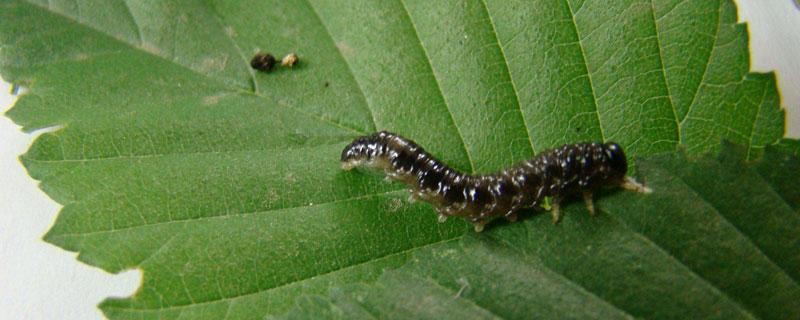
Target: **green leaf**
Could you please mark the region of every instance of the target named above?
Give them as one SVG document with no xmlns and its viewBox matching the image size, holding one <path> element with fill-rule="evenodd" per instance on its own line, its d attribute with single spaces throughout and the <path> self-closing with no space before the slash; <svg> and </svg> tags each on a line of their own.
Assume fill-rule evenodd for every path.
<svg viewBox="0 0 800 320">
<path fill-rule="evenodd" d="M 800 168 L 797 154 L 798 148 L 794 152 L 787 150 L 786 146 L 792 145 L 800 147 L 800 140 L 790 139 L 782 139 L 776 147 L 767 147 L 764 156 L 756 167 L 759 173 L 765 181 L 767 181 L 771 188 L 781 196 L 783 200 L 787 203 L 796 211 L 800 211 Z"/>
<path fill-rule="evenodd" d="M 473 233 L 460 239 L 417 250 L 407 264 L 396 270 L 386 271 L 373 285 L 348 292 L 348 287 L 330 289 L 329 297 L 304 297 L 287 318 L 363 318 L 364 311 L 376 318 L 553 318 L 598 319 L 621 318 L 794 318 L 800 311 L 800 286 L 797 280 L 800 276 L 800 219 L 797 209 L 783 200 L 787 192 L 795 194 L 791 199 L 797 202 L 796 190 L 772 189 L 798 177 L 798 170 L 788 172 L 792 177 L 769 176 L 766 172 L 800 166 L 800 159 L 769 149 L 763 160 L 753 165 L 744 164 L 744 150 L 729 145 L 717 156 L 688 157 L 682 152 L 652 156 L 640 162 L 640 173 L 654 192 L 648 196 L 618 191 L 602 200 L 603 216 L 590 218 L 578 203 L 572 207 L 574 215 L 562 225 L 552 226 L 545 214 L 479 234 Z"/>
<path fill-rule="evenodd" d="M 776 147 L 788 153 L 795 154 L 793 155 L 800 156 L 800 140 L 792 139 L 780 139 L 776 145 Z"/>
<path fill-rule="evenodd" d="M 142 286 L 132 298 L 108 299 L 100 306 L 109 317 L 255 318 L 287 312 L 298 296 L 324 294 L 335 285 L 374 282 L 386 268 L 401 267 L 412 256 L 481 238 L 462 220 L 439 224 L 427 203 L 408 204 L 401 185 L 382 183 L 375 173 L 340 171 L 338 153 L 352 138 L 378 130 L 390 130 L 408 136 L 457 169 L 484 173 L 510 165 L 547 148 L 582 140 L 617 141 L 632 158 L 683 148 L 691 155 L 721 148 L 721 137 L 743 145 L 746 159 L 756 159 L 783 135 L 784 118 L 773 74 L 749 73 L 746 26 L 737 24 L 733 1 L 431 1 L 175 1 L 169 2 L 0 0 L 0 73 L 5 80 L 31 88 L 6 115 L 28 131 L 55 126 L 57 130 L 41 134 L 21 160 L 46 193 L 65 206 L 44 240 L 79 253 L 79 260 L 112 272 L 135 267 L 145 270 Z M 586 306 L 576 317 L 668 315 L 691 303 L 707 302 L 707 310 L 761 314 L 722 294 L 714 281 L 697 281 L 703 274 L 690 272 L 690 263 L 665 254 L 667 245 L 646 238 L 608 205 L 609 214 L 592 220 L 572 206 L 564 223 L 555 228 L 537 218 L 517 224 L 492 223 L 492 233 L 510 233 L 501 251 L 487 246 L 482 252 L 515 261 L 533 240 L 547 270 L 528 265 L 537 255 L 517 261 L 539 279 L 550 278 L 568 291 L 548 299 L 547 288 L 511 296 L 532 306 L 563 297 L 563 306 L 548 307 L 552 315 Z M 248 59 L 258 50 L 301 56 L 299 66 L 262 73 L 249 69 Z M 778 268 L 795 262 L 790 254 L 771 251 L 776 239 L 756 237 L 742 227 L 737 239 L 753 248 L 760 246 Z M 654 297 L 631 291 L 658 276 L 676 283 L 666 295 Z M 381 281 L 413 288 L 431 288 L 433 302 L 449 292 L 428 281 L 407 283 L 387 273 Z M 615 248 L 578 256 L 574 250 L 590 239 L 605 240 Z M 635 281 L 603 285 L 621 274 L 614 261 L 626 261 Z M 616 300 L 633 295 L 656 299 L 623 309 Z M 790 188 L 776 188 L 789 206 L 796 208 Z M 765 169 L 763 175 L 770 184 L 784 185 L 785 180 Z M 481 312 L 482 306 L 437 304 L 430 312 L 458 306 Z M 508 284 L 534 282 L 506 275 Z M 301 303 L 323 305 L 319 298 L 304 298 Z M 772 218 L 758 221 L 754 227 L 779 222 Z M 678 287 L 698 294 L 675 296 Z M 771 210 L 785 202 L 762 202 Z M 529 223 L 541 224 L 525 238 Z M 358 286 L 346 290 L 362 292 L 374 289 Z"/>
</svg>

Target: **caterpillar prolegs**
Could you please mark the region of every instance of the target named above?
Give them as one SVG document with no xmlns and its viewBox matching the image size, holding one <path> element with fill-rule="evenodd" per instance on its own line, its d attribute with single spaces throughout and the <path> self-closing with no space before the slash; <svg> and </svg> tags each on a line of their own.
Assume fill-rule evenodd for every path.
<svg viewBox="0 0 800 320">
<path fill-rule="evenodd" d="M 525 207 L 540 208 L 545 198 L 550 197 L 554 224 L 560 220 L 559 203 L 570 193 L 581 192 L 590 214 L 594 215 L 593 194 L 598 187 L 608 185 L 617 186 L 643 193 L 650 193 L 650 189 L 626 175 L 628 167 L 626 157 L 621 147 L 615 143 L 600 143 L 592 142 L 567 145 L 545 151 L 512 167 L 491 174 L 475 175 L 464 173 L 449 167 L 429 154 L 415 142 L 393 133 L 383 131 L 356 139 L 343 150 L 341 157 L 342 169 L 348 170 L 360 165 L 382 169 L 389 179 L 404 183 L 411 192 L 410 200 L 419 199 L 433 204 L 439 214 L 439 221 L 443 222 L 449 217 L 461 217 L 469 219 L 474 225 L 476 233 L 482 231 L 486 223 L 492 218 L 502 216 L 511 222 L 517 219 L 516 212 Z"/>
</svg>

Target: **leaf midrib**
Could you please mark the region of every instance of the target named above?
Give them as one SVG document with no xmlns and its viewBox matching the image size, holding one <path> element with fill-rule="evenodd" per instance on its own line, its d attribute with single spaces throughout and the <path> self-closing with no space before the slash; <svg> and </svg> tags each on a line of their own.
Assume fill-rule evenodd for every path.
<svg viewBox="0 0 800 320">
<path fill-rule="evenodd" d="M 379 193 L 359 195 L 359 196 L 316 203 L 313 205 L 304 205 L 292 206 L 262 210 L 212 216 L 208 216 L 166 221 L 162 221 L 146 224 L 128 226 L 119 228 L 79 233 L 61 233 L 50 236 L 50 238 L 60 238 L 83 237 L 92 235 L 103 234 L 127 231 L 143 228 L 173 224 L 185 224 L 209 220 L 221 219 L 233 217 L 244 217 L 257 214 L 275 213 L 314 206 L 323 206 L 338 203 L 368 199 L 374 197 L 378 197 L 400 192 L 405 191 L 405 188 L 401 188 Z"/>
<path fill-rule="evenodd" d="M 348 139 L 323 143 L 316 145 L 308 145 L 289 147 L 277 147 L 259 148 L 241 149 L 219 150 L 188 152 L 181 152 L 161 153 L 143 154 L 121 155 L 102 157 L 89 157 L 82 159 L 40 159 L 34 158 L 24 155 L 22 157 L 23 161 L 28 161 L 40 163 L 84 163 L 134 159 L 141 159 L 175 157 L 195 156 L 218 155 L 241 153 L 284 151 L 310 150 L 321 146 L 338 145 L 351 140 Z"/>
</svg>

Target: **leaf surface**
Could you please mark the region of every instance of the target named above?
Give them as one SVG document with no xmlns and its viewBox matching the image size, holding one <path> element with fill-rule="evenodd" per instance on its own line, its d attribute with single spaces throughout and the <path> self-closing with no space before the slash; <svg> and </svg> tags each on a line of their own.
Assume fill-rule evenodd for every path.
<svg viewBox="0 0 800 320">
<path fill-rule="evenodd" d="M 654 191 L 649 196 L 617 191 L 602 200 L 601 216 L 593 218 L 577 203 L 570 207 L 572 215 L 560 225 L 552 227 L 548 215 L 538 215 L 522 221 L 415 251 L 408 263 L 399 269 L 387 271 L 371 286 L 331 288 L 328 296 L 305 297 L 285 317 L 306 318 L 321 315 L 331 318 L 362 317 L 364 309 L 373 317 L 478 319 L 489 318 L 573 318 L 578 319 L 681 318 L 694 317 L 727 319 L 792 318 L 798 314 L 800 291 L 797 253 L 800 248 L 800 216 L 782 197 L 789 197 L 784 191 L 771 187 L 784 184 L 766 176 L 766 172 L 800 164 L 797 158 L 768 147 L 764 159 L 752 165 L 744 163 L 744 149 L 728 144 L 719 154 L 689 157 L 683 152 L 663 154 L 649 157 L 639 163 L 640 173 Z"/>
<path fill-rule="evenodd" d="M 101 307 L 109 317 L 259 317 L 287 312 L 298 296 L 327 293 L 332 286 L 376 281 L 432 290 L 432 302 L 462 288 L 443 287 L 412 271 L 405 261 L 443 252 L 481 252 L 513 263 L 568 290 L 550 299 L 546 288 L 515 299 L 536 305 L 559 298 L 565 305 L 543 309 L 554 315 L 585 306 L 575 317 L 669 316 L 670 309 L 704 301 L 709 311 L 725 310 L 725 315 L 762 315 L 728 295 L 685 261 L 620 217 L 626 212 L 623 205 L 596 219 L 584 218 L 579 208 L 570 208 L 566 223 L 555 229 L 538 218 L 518 224 L 496 223 L 497 243 L 478 241 L 462 220 L 438 224 L 429 204 L 407 204 L 402 186 L 380 182 L 380 176 L 367 171 L 341 172 L 338 163 L 339 152 L 354 137 L 385 129 L 412 138 L 445 162 L 467 172 L 485 173 L 510 165 L 547 148 L 578 141 L 617 141 L 632 158 L 685 148 L 690 155 L 721 149 L 721 137 L 745 146 L 744 159 L 755 159 L 782 137 L 784 118 L 773 74 L 749 74 L 746 27 L 736 24 L 736 9 L 731 1 L 507 1 L 324 1 L 276 2 L 242 1 L 105 2 L 1 0 L 0 5 L 0 73 L 5 80 L 31 88 L 7 114 L 27 131 L 56 126 L 57 130 L 40 135 L 21 160 L 46 193 L 65 206 L 44 240 L 79 253 L 79 260 L 112 272 L 134 267 L 144 269 L 143 285 L 132 298 L 106 300 Z M 760 201 L 776 214 L 753 227 L 736 226 L 741 241 L 755 247 L 781 271 L 798 259 L 780 250 L 776 238 L 793 230 L 762 236 L 750 230 L 775 223 L 797 204 L 787 182 L 764 167 L 758 173 L 781 196 Z M 629 308 L 619 305 L 632 289 L 659 280 L 676 282 L 650 312 L 642 301 Z M 300 55 L 300 65 L 261 73 L 250 69 L 247 62 L 256 51 Z M 636 274 L 635 280 L 610 286 L 595 275 L 618 276 L 613 261 L 629 261 L 621 269 Z M 576 255 L 570 248 L 583 248 L 590 239 L 613 245 L 596 254 Z M 704 293 L 701 300 L 675 295 L 679 284 Z M 516 317 L 469 304 L 478 315 Z M 538 223 L 535 235 L 514 235 Z M 405 272 L 423 282 L 403 283 Z M 538 284 L 506 275 L 507 282 Z M 538 243 L 532 253 L 524 250 L 529 240 Z M 382 270 L 403 266 L 396 277 Z M 741 217 L 730 224 L 750 222 L 753 217 Z M 323 301 L 310 297 L 304 303 L 323 305 Z M 451 307 L 437 304 L 432 315 Z M 341 290 L 371 291 L 358 285 Z"/>
</svg>

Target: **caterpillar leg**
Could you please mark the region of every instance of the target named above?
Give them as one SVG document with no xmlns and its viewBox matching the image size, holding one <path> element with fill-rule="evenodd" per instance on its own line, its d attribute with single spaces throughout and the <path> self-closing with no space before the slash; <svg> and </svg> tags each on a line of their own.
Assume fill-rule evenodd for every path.
<svg viewBox="0 0 800 320">
<path fill-rule="evenodd" d="M 593 202 L 593 192 L 588 190 L 584 190 L 583 193 L 583 198 L 586 206 L 590 214 L 590 215 L 594 216 L 595 214 L 595 208 Z"/>
<path fill-rule="evenodd" d="M 443 214 L 439 214 L 438 221 L 438 222 L 443 223 L 447 220 L 448 217 Z"/>
<path fill-rule="evenodd" d="M 517 221 L 518 217 L 516 213 L 509 213 L 504 216 L 507 221 L 513 222 Z"/>
<path fill-rule="evenodd" d="M 644 194 L 648 194 L 652 192 L 652 189 L 645 186 L 631 177 L 625 177 L 625 180 L 619 185 L 622 187 L 629 190 Z"/>
<path fill-rule="evenodd" d="M 550 205 L 551 207 L 551 213 L 553 217 L 553 224 L 557 224 L 560 220 L 561 219 L 560 210 L 560 206 L 559 199 L 555 197 L 554 196 Z"/>
<path fill-rule="evenodd" d="M 473 222 L 475 232 L 482 232 L 486 223 L 488 222 L 484 221 L 481 221 L 479 222 Z"/>
</svg>

